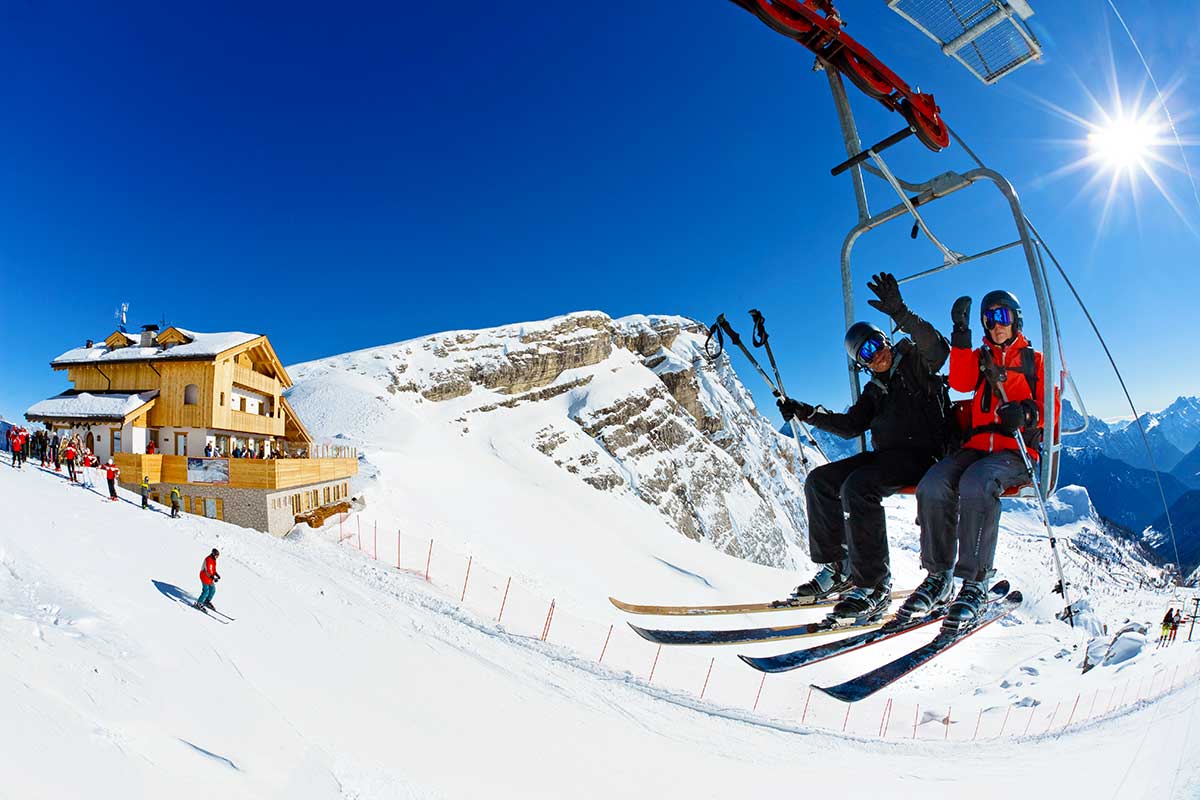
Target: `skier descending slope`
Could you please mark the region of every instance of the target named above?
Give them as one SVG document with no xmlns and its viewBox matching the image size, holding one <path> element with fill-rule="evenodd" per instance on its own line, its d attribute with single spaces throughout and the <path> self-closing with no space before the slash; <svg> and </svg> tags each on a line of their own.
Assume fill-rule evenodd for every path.
<svg viewBox="0 0 1200 800">
<path fill-rule="evenodd" d="M 216 561 L 220 552 L 214 548 L 204 562 L 199 574 L 202 585 L 202 591 L 194 606 L 198 609 L 203 609 L 215 610 L 211 602 L 215 592 L 215 584 L 221 578 L 216 569 Z"/>
<path fill-rule="evenodd" d="M 857 402 L 842 414 L 789 399 L 778 403 L 785 419 L 794 418 L 846 439 L 871 431 L 874 450 L 818 467 L 810 472 L 805 487 L 809 521 L 810 556 L 821 567 L 814 578 L 796 588 L 796 597 L 823 596 L 846 590 L 830 615 L 838 621 L 867 622 L 882 615 L 890 602 L 891 580 L 885 516 L 880 500 L 918 481 L 949 448 L 948 395 L 939 372 L 950 352 L 949 344 L 934 327 L 908 309 L 892 274 L 880 273 L 867 286 L 878 298 L 868 303 L 892 318 L 900 329 L 912 337 L 891 345 L 885 332 L 867 322 L 858 322 L 849 328 L 844 341 L 849 358 L 872 377 Z"/>
<path fill-rule="evenodd" d="M 900 617 L 917 617 L 947 600 L 953 591 L 952 575 L 963 579 L 962 587 L 947 612 L 942 628 L 953 631 L 973 626 L 987 602 L 988 581 L 992 577 L 1003 491 L 1031 480 L 1017 447 L 1025 446 L 1032 464 L 1036 464 L 1042 432 L 1041 413 L 1045 380 L 1042 354 L 1034 350 L 1023 334 L 1020 303 L 1011 292 L 996 290 L 986 294 L 981 305 L 981 320 L 986 330 L 982 346 L 973 351 L 969 323 L 971 297 L 961 297 L 954 303 L 949 378 L 952 389 L 974 393 L 971 408 L 971 425 L 964 447 L 936 464 L 923 478 L 917 487 L 918 517 L 921 529 L 921 562 L 929 575 L 900 608 Z"/>
</svg>

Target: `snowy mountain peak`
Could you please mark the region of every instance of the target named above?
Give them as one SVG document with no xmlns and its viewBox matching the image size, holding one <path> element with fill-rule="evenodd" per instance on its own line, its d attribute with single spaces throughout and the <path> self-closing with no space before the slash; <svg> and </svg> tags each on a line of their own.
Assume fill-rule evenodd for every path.
<svg viewBox="0 0 1200 800">
<path fill-rule="evenodd" d="M 451 441 L 442 447 L 482 447 L 507 455 L 510 447 L 540 453 L 546 464 L 593 490 L 620 497 L 634 497 L 658 510 L 675 530 L 733 555 L 775 567 L 790 565 L 803 555 L 806 521 L 795 446 L 760 415 L 725 355 L 711 363 L 704 355 L 705 327 L 688 318 L 668 315 L 637 315 L 614 319 L 596 310 L 481 330 L 442 333 L 293 366 L 290 370 L 296 384 L 288 398 L 316 431 L 357 440 L 360 444 L 401 450 L 414 427 L 426 425 Z"/>
</svg>

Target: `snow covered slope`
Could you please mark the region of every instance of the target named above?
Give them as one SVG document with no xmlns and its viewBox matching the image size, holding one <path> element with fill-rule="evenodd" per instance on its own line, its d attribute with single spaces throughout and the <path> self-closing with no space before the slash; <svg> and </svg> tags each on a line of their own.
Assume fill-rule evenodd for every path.
<svg viewBox="0 0 1200 800">
<path fill-rule="evenodd" d="M 704 328 L 682 317 L 634 317 L 616 320 L 598 312 L 582 312 L 540 322 L 440 334 L 289 367 L 295 385 L 288 398 L 315 435 L 352 440 L 365 455 L 362 484 L 371 514 L 408 530 L 435 531 L 505 567 L 529 575 L 556 573 L 565 592 L 586 589 L 587 603 L 630 587 L 660 584 L 666 589 L 697 580 L 672 569 L 668 551 L 659 563 L 621 553 L 678 549 L 680 537 L 760 565 L 790 567 L 807 562 L 806 518 L 795 446 L 754 409 L 753 402 L 724 355 L 714 364 L 703 357 Z M 642 575 L 600 570 L 598 566 L 643 563 Z"/>
<path fill-rule="evenodd" d="M 7 511 L 0 532 L 0 765 L 0 796 L 19 798 L 240 798 L 699 797 L 776 796 L 780 791 L 846 798 L 896 796 L 1003 798 L 1022 797 L 1192 797 L 1200 790 L 1199 732 L 1194 723 L 1200 684 L 1185 682 L 1154 703 L 1123 703 L 1127 709 L 1051 735 L 1011 735 L 1024 716 L 1009 722 L 1009 738 L 972 744 L 973 708 L 968 703 L 973 692 L 990 704 L 999 696 L 1078 673 L 1055 654 L 1061 625 L 1016 624 L 976 638 L 917 681 L 943 694 L 919 712 L 921 741 L 908 741 L 912 712 L 899 712 L 889 740 L 821 731 L 800 723 L 789 683 L 772 681 L 757 714 L 748 701 L 716 704 L 596 663 L 595 656 L 513 633 L 456 605 L 458 599 L 337 543 L 337 531 L 295 534 L 284 541 L 215 521 L 141 510 L 130 493 L 114 504 L 40 469 L 15 470 L 0 465 L 0 502 Z M 1129 659 L 1069 680 L 1068 690 L 1099 693 L 1197 665 L 1195 645 L 1146 652 L 1133 632 Z M 238 618 L 227 626 L 182 604 L 197 591 L 199 562 L 213 545 L 222 550 L 216 605 Z M 694 555 L 714 551 L 674 534 Z M 840 709 L 826 709 L 827 727 L 842 725 Z M 876 727 L 876 716 L 851 722 L 851 730 Z M 1019 527 L 1010 534 L 1018 553 L 1028 532 Z M 943 744 L 941 716 L 956 721 Z M 722 652 L 720 670 L 734 657 Z"/>
</svg>

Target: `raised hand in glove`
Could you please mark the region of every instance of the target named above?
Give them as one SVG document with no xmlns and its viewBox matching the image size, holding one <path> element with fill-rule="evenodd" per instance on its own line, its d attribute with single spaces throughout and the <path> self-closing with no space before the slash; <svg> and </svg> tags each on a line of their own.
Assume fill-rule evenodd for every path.
<svg viewBox="0 0 1200 800">
<path fill-rule="evenodd" d="M 789 398 L 779 398 L 777 401 L 777 406 L 784 418 L 785 422 L 793 418 L 801 422 L 807 422 L 812 416 L 815 410 L 814 406 Z"/>
<path fill-rule="evenodd" d="M 1035 427 L 1037 416 L 1036 406 L 1031 401 L 1013 401 L 1001 404 L 997 410 L 999 423 L 1008 435 L 1015 435 L 1019 430 Z"/>
<path fill-rule="evenodd" d="M 971 348 L 971 335 L 969 321 L 972 303 L 972 298 L 968 296 L 962 296 L 956 300 L 952 307 L 951 314 L 953 326 L 951 341 L 952 347 L 967 349 Z"/>
<path fill-rule="evenodd" d="M 903 301 L 897 280 L 891 273 L 883 272 L 873 276 L 872 280 L 867 285 L 868 289 L 877 295 L 878 299 L 868 300 L 868 304 L 885 314 L 894 319 L 908 310 Z"/>
</svg>

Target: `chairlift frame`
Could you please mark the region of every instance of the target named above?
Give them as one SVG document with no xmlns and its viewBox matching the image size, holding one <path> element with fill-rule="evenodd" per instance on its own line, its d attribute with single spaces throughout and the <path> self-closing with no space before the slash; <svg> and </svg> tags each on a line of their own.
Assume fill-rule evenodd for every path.
<svg viewBox="0 0 1200 800">
<path fill-rule="evenodd" d="M 1063 436 L 1084 430 L 1060 431 L 1057 403 L 1069 378 L 1055 369 L 1054 342 L 1061 343 L 1047 276 L 1037 242 L 1041 241 L 1031 229 L 1013 184 L 998 171 L 982 166 L 964 172 L 948 171 L 923 181 L 907 181 L 896 176 L 883 159 L 882 152 L 914 135 L 931 150 L 938 152 L 953 139 L 966 148 L 943 119 L 932 95 L 914 91 L 867 49 L 841 32 L 843 23 L 831 0 L 730 0 L 755 15 L 769 27 L 807 47 L 817 56 L 816 68 L 826 72 L 848 159 L 830 170 L 834 176 L 849 171 L 858 212 L 858 222 L 850 228 L 843 242 L 840 262 L 844 315 L 847 327 L 855 322 L 852 259 L 855 244 L 863 235 L 894 220 L 911 216 L 916 228 L 940 251 L 943 263 L 899 279 L 904 284 L 1019 247 L 1028 267 L 1038 309 L 1047 387 L 1041 412 L 1045 432 L 1038 484 L 1044 501 L 1056 487 Z M 991 184 L 1004 199 L 1016 229 L 1017 239 L 971 254 L 963 254 L 949 248 L 930 229 L 918 209 L 978 183 Z M 844 74 L 863 92 L 904 117 L 907 126 L 868 148 L 863 147 L 843 81 Z M 874 214 L 870 208 L 865 177 L 868 173 L 887 182 L 901 202 Z M 1014 17 L 1011 6 L 1002 0 L 980 0 L 997 7 L 993 17 L 980 18 L 973 27 L 963 24 L 965 32 L 979 35 Z M 852 400 L 857 400 L 861 391 L 859 367 L 847 360 Z M 944 45 L 943 50 L 965 47 L 971 40 L 963 35 Z M 1009 0 L 1018 4 L 1021 19 L 1033 13 L 1021 0 Z M 937 38 L 917 21 L 898 11 L 930 36 Z M 888 5 L 894 8 L 900 0 L 890 0 Z M 1080 399 L 1072 381 L 1073 397 Z M 859 443 L 865 450 L 865 437 Z"/>
<path fill-rule="evenodd" d="M 867 157 L 850 166 L 859 220 L 847 233 L 842 245 L 840 262 L 844 315 L 847 327 L 855 322 L 852 258 L 854 247 L 863 235 L 891 221 L 911 216 L 919 229 L 942 253 L 943 263 L 898 279 L 903 284 L 927 277 L 1019 247 L 1027 264 L 1038 308 L 1045 374 L 1052 377 L 1044 394 L 1042 417 L 1046 432 L 1039 468 L 1043 497 L 1048 497 L 1057 484 L 1062 435 L 1080 431 L 1059 431 L 1056 400 L 1063 392 L 1064 376 L 1055 370 L 1054 342 L 1057 338 L 1056 318 L 1049 295 L 1048 280 L 1016 191 L 1011 182 L 996 170 L 980 167 L 963 172 L 949 171 L 918 183 L 895 177 L 875 147 L 863 149 L 841 76 L 836 70 L 826 70 L 847 152 L 851 159 L 865 153 Z M 953 251 L 934 235 L 921 217 L 920 207 L 950 196 L 977 183 L 989 184 L 997 190 L 1006 203 L 1017 232 L 1017 239 L 968 255 Z M 870 211 L 864 173 L 869 173 L 886 181 L 900 197 L 900 202 L 875 214 Z M 848 360 L 848 371 L 852 397 L 856 401 L 861 391 L 859 367 Z"/>
</svg>

